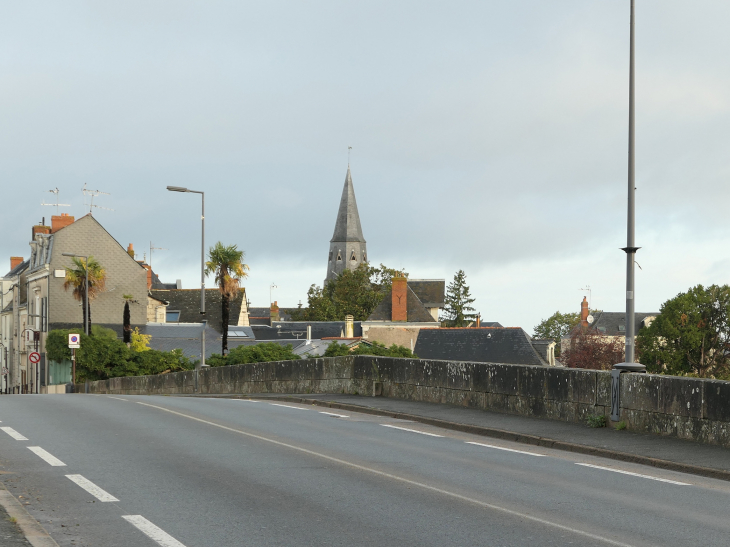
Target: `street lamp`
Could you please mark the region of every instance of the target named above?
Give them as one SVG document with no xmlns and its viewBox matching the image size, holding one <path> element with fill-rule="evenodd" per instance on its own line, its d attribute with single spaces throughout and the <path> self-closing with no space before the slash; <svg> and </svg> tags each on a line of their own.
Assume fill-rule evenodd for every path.
<svg viewBox="0 0 730 547">
<path fill-rule="evenodd" d="M 201 195 L 202 201 L 202 211 L 201 218 L 202 226 L 201 249 L 201 289 L 200 314 L 205 314 L 205 230 L 204 191 L 195 191 L 184 187 L 172 186 L 166 186 L 168 191 L 187 193 L 197 193 Z M 203 327 L 201 337 L 201 358 L 200 367 L 205 367 L 205 328 L 207 321 L 203 320 Z"/>
<path fill-rule="evenodd" d="M 87 336 L 89 335 L 89 316 L 90 308 L 89 310 L 88 279 L 88 256 L 84 255 L 80 255 L 72 253 L 62 253 L 62 256 L 74 257 L 81 258 L 85 258 L 85 292 L 84 290 L 85 300 L 84 304 L 85 308 L 85 314 L 86 320 L 84 326 L 84 331 Z"/>
</svg>

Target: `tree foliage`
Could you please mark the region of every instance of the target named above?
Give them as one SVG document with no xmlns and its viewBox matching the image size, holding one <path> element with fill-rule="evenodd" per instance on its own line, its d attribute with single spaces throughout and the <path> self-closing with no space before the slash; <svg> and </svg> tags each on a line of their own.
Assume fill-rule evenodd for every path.
<svg viewBox="0 0 730 547">
<path fill-rule="evenodd" d="M 294 310 L 291 315 L 294 321 L 342 321 L 347 314 L 353 315 L 355 321 L 364 321 L 369 316 L 390 290 L 392 285 L 392 278 L 398 276 L 408 276 L 406 272 L 389 268 L 381 264 L 379 268 L 372 267 L 367 263 L 362 263 L 354 270 L 346 270 L 336 278 L 327 282 L 323 288 L 312 284 L 308 292 L 308 306 L 300 310 Z"/>
<path fill-rule="evenodd" d="M 730 289 L 729 285 L 703 287 L 698 285 L 685 292 L 680 294 L 662 304 L 660 313 L 650 326 L 640 330 L 637 339 L 637 348 L 640 353 L 640 360 L 650 372 L 707 377 L 726 378 L 730 373 Z"/>
<path fill-rule="evenodd" d="M 72 260 L 74 267 L 65 267 L 65 275 L 64 290 L 72 289 L 72 293 L 75 299 L 81 302 L 82 306 L 82 327 L 88 323 L 89 327 L 89 331 L 91 334 L 91 307 L 90 303 L 105 289 L 106 275 L 106 271 L 93 256 L 89 256 L 88 259 L 84 259 L 73 257 Z M 87 315 L 86 296 L 87 270 L 88 268 L 88 318 Z"/>
<path fill-rule="evenodd" d="M 291 345 L 282 345 L 270 342 L 260 344 L 239 346 L 231 350 L 227 355 L 213 354 L 210 358 L 206 359 L 206 363 L 212 367 L 251 363 L 280 361 L 289 360 L 297 360 L 301 358 L 293 353 Z"/>
<path fill-rule="evenodd" d="M 113 330 L 94 327 L 93 337 L 80 333 L 80 348 L 76 350 L 76 382 L 103 380 L 114 377 L 148 375 L 192 369 L 194 365 L 192 361 L 184 356 L 181 350 L 166 352 L 147 349 L 146 351 L 136 351 L 127 347 L 125 343 L 117 338 Z M 68 347 L 68 334 L 75 331 L 61 329 L 49 331 L 46 342 L 47 357 L 54 361 L 71 360 L 71 351 Z"/>
<path fill-rule="evenodd" d="M 209 259 L 205 265 L 205 276 L 213 274 L 221 296 L 222 318 L 221 330 L 222 334 L 222 356 L 228 352 L 228 334 L 230 299 L 235 298 L 240 288 L 240 281 L 248 276 L 249 266 L 242 262 L 246 252 L 238 250 L 236 245 L 224 246 L 219 240 L 209 251 Z"/>
<path fill-rule="evenodd" d="M 581 329 L 572 335 L 570 347 L 561 354 L 561 361 L 566 367 L 599 370 L 610 370 L 614 364 L 623 362 L 625 345 L 624 339 L 620 337 L 604 336 L 594 330 Z"/>
<path fill-rule="evenodd" d="M 134 351 L 141 352 L 150 350 L 149 343 L 152 337 L 153 336 L 140 333 L 139 328 L 135 327 L 134 331 L 130 335 L 130 346 Z"/>
<path fill-rule="evenodd" d="M 445 305 L 441 320 L 444 326 L 455 327 L 464 327 L 470 322 L 476 320 L 475 308 L 470 305 L 476 300 L 471 297 L 469 288 L 466 284 L 466 274 L 462 269 L 455 274 L 453 282 L 448 285 L 445 298 Z"/>
<path fill-rule="evenodd" d="M 328 347 L 324 355 L 326 357 L 331 357 L 351 355 L 364 355 L 394 357 L 417 358 L 417 356 L 409 349 L 403 346 L 394 344 L 389 347 L 377 342 L 373 342 L 372 345 L 361 344 L 352 350 L 346 345 L 333 342 Z"/>
<path fill-rule="evenodd" d="M 569 336 L 574 328 L 580 321 L 580 313 L 561 313 L 557 311 L 547 319 L 543 319 L 533 330 L 533 337 L 540 339 L 549 339 L 556 342 L 556 357 L 560 357 L 560 343 L 562 338 Z"/>
</svg>

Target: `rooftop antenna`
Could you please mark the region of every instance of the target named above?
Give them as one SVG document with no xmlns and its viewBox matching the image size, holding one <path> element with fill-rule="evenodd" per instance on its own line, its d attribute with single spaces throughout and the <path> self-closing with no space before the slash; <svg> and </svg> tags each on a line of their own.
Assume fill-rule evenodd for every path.
<svg viewBox="0 0 730 547">
<path fill-rule="evenodd" d="M 88 190 L 86 182 L 81 192 L 86 196 L 90 196 L 90 203 L 88 204 L 85 203 L 84 205 L 88 205 L 90 208 L 89 212 L 91 213 L 94 207 L 105 210 L 114 211 L 113 209 L 108 208 L 96 205 L 95 206 L 93 202 L 95 197 L 102 195 L 110 195 L 109 193 L 96 190 Z"/>
<path fill-rule="evenodd" d="M 170 249 L 164 248 L 154 247 L 152 242 L 150 240 L 150 256 L 149 265 L 151 268 L 152 264 L 152 258 L 153 250 L 168 250 Z"/>
<path fill-rule="evenodd" d="M 59 201 L 59 190 L 56 186 L 56 188 L 48 191 L 50 193 L 54 193 L 56 196 L 56 202 L 55 204 L 42 202 L 41 205 L 44 206 L 54 206 L 57 208 L 57 215 L 59 215 L 59 211 L 58 208 L 61 206 L 70 206 L 70 204 L 60 204 Z"/>
<path fill-rule="evenodd" d="M 591 309 L 592 299 L 592 293 L 590 285 L 586 285 L 584 288 L 578 289 L 582 291 L 587 291 L 589 294 L 588 293 L 589 310 Z"/>
</svg>

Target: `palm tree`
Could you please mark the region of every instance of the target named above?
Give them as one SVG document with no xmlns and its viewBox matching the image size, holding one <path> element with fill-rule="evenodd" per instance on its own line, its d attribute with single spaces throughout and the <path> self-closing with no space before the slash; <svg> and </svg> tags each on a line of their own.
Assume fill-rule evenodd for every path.
<svg viewBox="0 0 730 547">
<path fill-rule="evenodd" d="M 224 246 L 218 241 L 209 251 L 209 259 L 206 263 L 205 276 L 215 273 L 215 281 L 221 295 L 222 317 L 222 355 L 226 355 L 227 349 L 230 299 L 236 296 L 240 287 L 240 281 L 248 276 L 249 266 L 242 262 L 246 252 L 238 250 L 236 245 Z"/>
<path fill-rule="evenodd" d="M 73 296 L 82 303 L 83 313 L 83 325 L 88 325 L 88 332 L 91 333 L 90 304 L 87 315 L 85 292 L 85 284 L 87 265 L 85 261 L 73 256 L 72 261 L 75 267 L 66 267 L 66 272 L 64 286 L 65 290 L 73 289 Z M 100 293 L 105 289 L 106 271 L 92 256 L 88 256 L 88 299 L 89 303 Z"/>
</svg>

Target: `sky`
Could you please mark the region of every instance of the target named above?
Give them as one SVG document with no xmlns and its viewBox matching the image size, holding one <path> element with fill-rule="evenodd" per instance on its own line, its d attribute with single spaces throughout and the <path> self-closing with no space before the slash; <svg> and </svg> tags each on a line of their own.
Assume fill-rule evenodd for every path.
<svg viewBox="0 0 730 547">
<path fill-rule="evenodd" d="M 55 213 L 53 189 L 59 188 L 60 211 L 79 217 L 90 211 L 82 187 L 109 193 L 95 197 L 93 214 L 122 245 L 133 243 L 140 260 L 153 243 L 152 267 L 166 283 L 181 279 L 184 288 L 200 287 L 200 195 L 166 192 L 167 184 L 206 192 L 206 247 L 218 241 L 244 249 L 251 274 L 244 284 L 252 306 L 268 306 L 270 296 L 283 307 L 305 303 L 308 286 L 322 283 L 349 156 L 370 261 L 406 270 L 412 278 L 447 279 L 463 268 L 482 319 L 528 330 L 555 312 L 579 311 L 583 295 L 590 295 L 592 309 L 624 311 L 628 124 L 629 0 L 332 1 L 282 2 L 128 0 L 120 3 L 72 0 L 0 3 L 0 256 L 29 255 L 30 227 Z M 697 284 L 727 284 L 730 267 L 729 185 L 730 167 L 730 3 L 722 0 L 636 0 L 637 246 L 636 311 L 658 311 L 663 302 Z"/>
</svg>

